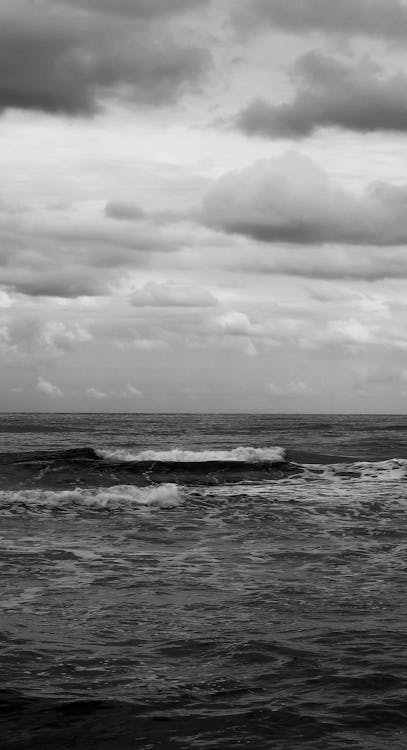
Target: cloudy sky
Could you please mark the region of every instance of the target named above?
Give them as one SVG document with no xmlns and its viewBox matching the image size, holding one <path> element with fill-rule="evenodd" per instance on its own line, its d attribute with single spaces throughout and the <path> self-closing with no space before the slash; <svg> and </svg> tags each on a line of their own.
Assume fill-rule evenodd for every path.
<svg viewBox="0 0 407 750">
<path fill-rule="evenodd" d="M 407 2 L 401 0 L 86 0 L 0 0 L 0 358 L 0 409 L 10 411 L 235 411 L 407 412 L 407 67 L 406 62 Z"/>
</svg>

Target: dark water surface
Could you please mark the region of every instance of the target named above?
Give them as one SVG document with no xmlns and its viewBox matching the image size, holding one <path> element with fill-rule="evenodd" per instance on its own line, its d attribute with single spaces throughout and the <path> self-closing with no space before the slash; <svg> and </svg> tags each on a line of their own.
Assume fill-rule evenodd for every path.
<svg viewBox="0 0 407 750">
<path fill-rule="evenodd" d="M 309 750 L 404 750 L 407 746 L 407 417 L 84 415 L 0 415 L 0 747 L 10 749 L 87 748 Z"/>
</svg>

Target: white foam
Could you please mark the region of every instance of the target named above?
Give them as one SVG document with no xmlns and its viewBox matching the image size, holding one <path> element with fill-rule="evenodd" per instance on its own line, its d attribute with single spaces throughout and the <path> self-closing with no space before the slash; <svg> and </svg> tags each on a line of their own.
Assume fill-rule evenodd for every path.
<svg viewBox="0 0 407 750">
<path fill-rule="evenodd" d="M 142 506 L 150 506 L 164 508 L 177 507 L 182 501 L 182 491 L 176 484 L 164 484 L 141 488 L 130 485 L 119 485 L 107 488 L 78 488 L 70 490 L 38 490 L 0 491 L 0 512 L 5 509 L 11 510 L 26 506 L 29 510 L 46 509 L 92 508 L 90 509 L 105 508 L 115 510 L 123 509 L 127 511 Z"/>
<path fill-rule="evenodd" d="M 393 480 L 398 480 L 406 478 L 407 474 L 407 459 L 391 459 L 379 462 L 359 462 L 356 466 L 361 470 L 361 478 L 366 480 L 373 479 L 382 481 Z"/>
<path fill-rule="evenodd" d="M 407 459 L 399 459 L 396 458 L 387 460 L 375 462 L 368 461 L 347 463 L 330 464 L 326 465 L 322 464 L 304 465 L 305 473 L 304 478 L 311 479 L 322 479 L 336 481 L 354 479 L 360 481 L 399 481 L 407 478 Z"/>
<path fill-rule="evenodd" d="M 147 450 L 137 453 L 124 449 L 97 449 L 96 453 L 101 457 L 108 460 L 119 462 L 167 462 L 188 463 L 197 462 L 201 463 L 208 462 L 220 462 L 231 461 L 243 463 L 279 463 L 285 459 L 285 450 L 279 446 L 267 448 L 241 447 L 230 450 L 219 450 L 193 451 L 177 449 L 162 451 Z"/>
</svg>

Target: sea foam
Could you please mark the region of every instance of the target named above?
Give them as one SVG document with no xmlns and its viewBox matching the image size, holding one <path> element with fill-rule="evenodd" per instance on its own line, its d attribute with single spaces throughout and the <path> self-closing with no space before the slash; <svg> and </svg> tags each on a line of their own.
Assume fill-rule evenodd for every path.
<svg viewBox="0 0 407 750">
<path fill-rule="evenodd" d="M 164 451 L 145 450 L 138 453 L 125 449 L 96 449 L 96 454 L 107 460 L 118 462 L 164 462 L 185 463 L 228 462 L 246 463 L 250 464 L 257 463 L 281 463 L 285 458 L 285 450 L 279 446 L 266 448 L 240 447 L 229 450 L 214 450 L 194 451 L 175 449 Z"/>
<path fill-rule="evenodd" d="M 374 462 L 370 461 L 358 461 L 349 463 L 325 464 L 307 464 L 303 465 L 304 473 L 304 479 L 317 478 L 335 481 L 339 481 L 353 479 L 360 481 L 399 481 L 407 478 L 407 459 L 394 458 L 386 460 Z"/>
</svg>

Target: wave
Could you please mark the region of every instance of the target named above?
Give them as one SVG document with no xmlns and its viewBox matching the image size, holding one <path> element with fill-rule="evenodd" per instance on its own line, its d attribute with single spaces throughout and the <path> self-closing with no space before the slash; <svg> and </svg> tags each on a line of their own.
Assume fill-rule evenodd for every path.
<svg viewBox="0 0 407 750">
<path fill-rule="evenodd" d="M 145 450 L 138 453 L 132 452 L 126 449 L 96 449 L 96 454 L 106 460 L 125 463 L 138 462 L 203 463 L 216 462 L 220 463 L 233 462 L 245 464 L 267 463 L 269 464 L 280 463 L 285 460 L 286 452 L 282 447 L 258 448 L 242 446 L 231 450 L 214 450 L 194 451 L 175 449 L 164 451 Z"/>
<path fill-rule="evenodd" d="M 182 489 L 175 484 L 168 483 L 143 488 L 131 485 L 119 485 L 106 488 L 78 488 L 66 490 L 48 490 L 32 489 L 0 491 L 0 512 L 19 513 L 25 510 L 32 512 L 59 510 L 93 510 L 104 509 L 114 511 L 124 510 L 129 511 L 142 507 L 171 508 L 179 506 L 182 501 Z"/>
<path fill-rule="evenodd" d="M 299 469 L 285 461 L 285 451 L 281 448 L 239 448 L 228 450 L 187 451 L 178 449 L 163 451 L 144 450 L 138 453 L 127 449 L 78 447 L 56 451 L 36 451 L 11 454 L 0 454 L 0 489 L 33 488 L 53 490 L 75 486 L 90 487 L 121 485 L 142 487 L 172 483 L 179 485 L 214 485 L 266 478 L 277 478 L 294 473 L 298 473 Z"/>
<path fill-rule="evenodd" d="M 159 451 L 147 450 L 139 452 L 121 448 L 101 448 L 79 447 L 54 451 L 38 451 L 10 454 L 0 454 L 0 503 L 5 501 L 5 494 L 11 493 L 19 503 L 42 502 L 49 505 L 67 502 L 99 507 L 156 505 L 162 507 L 171 507 L 179 502 L 179 491 L 174 495 L 174 487 L 195 488 L 261 484 L 270 481 L 322 482 L 365 481 L 405 481 L 407 477 L 407 459 L 396 458 L 373 462 L 356 460 L 352 458 L 305 452 L 287 454 L 282 447 L 253 448 L 241 447 L 228 450 L 213 450 L 191 451 L 176 449 Z M 35 495 L 26 493 L 49 493 Z"/>
<path fill-rule="evenodd" d="M 399 483 L 407 481 L 407 459 L 393 459 L 377 462 L 360 462 L 329 464 L 310 464 L 299 466 L 291 473 L 274 475 L 263 470 L 254 474 L 236 473 L 232 483 L 228 475 L 207 480 L 205 474 L 194 476 L 194 482 L 177 472 L 176 476 L 181 482 L 150 483 L 146 487 L 135 484 L 118 484 L 105 487 L 92 486 L 87 483 L 70 489 L 33 488 L 0 490 L 0 516 L 31 514 L 47 514 L 55 512 L 81 513 L 102 510 L 117 512 L 131 513 L 144 508 L 169 509 L 176 508 L 186 501 L 210 501 L 215 498 L 261 498 L 279 499 L 278 480 L 282 481 L 281 492 L 286 493 L 291 489 L 303 492 L 306 487 L 324 488 L 334 497 L 336 491 L 341 492 L 341 488 L 368 482 Z M 86 483 L 90 477 L 86 474 Z"/>
</svg>

